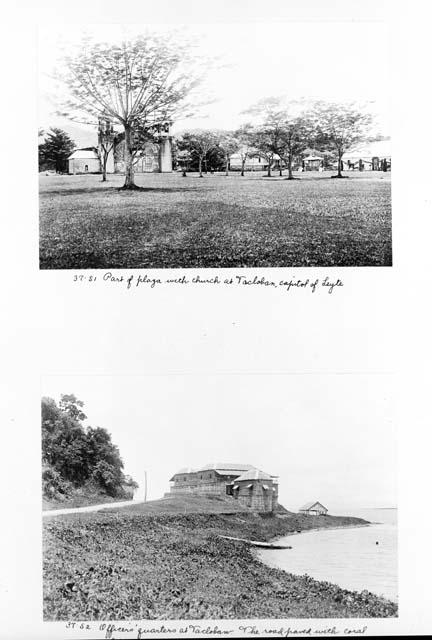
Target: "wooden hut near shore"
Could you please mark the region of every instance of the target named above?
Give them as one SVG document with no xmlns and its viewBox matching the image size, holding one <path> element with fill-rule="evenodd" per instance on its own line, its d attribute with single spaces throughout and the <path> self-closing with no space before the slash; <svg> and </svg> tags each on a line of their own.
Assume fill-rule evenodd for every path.
<svg viewBox="0 0 432 640">
<path fill-rule="evenodd" d="M 319 502 L 317 501 L 307 503 L 300 508 L 299 512 L 304 515 L 327 515 L 328 509 Z"/>
</svg>

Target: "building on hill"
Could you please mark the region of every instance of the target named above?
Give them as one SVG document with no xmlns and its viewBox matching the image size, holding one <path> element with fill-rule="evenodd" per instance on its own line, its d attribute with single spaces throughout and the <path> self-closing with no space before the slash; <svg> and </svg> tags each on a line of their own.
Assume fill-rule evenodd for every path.
<svg viewBox="0 0 432 640">
<path fill-rule="evenodd" d="M 251 468 L 236 478 L 230 486 L 234 498 L 242 505 L 258 511 L 272 511 L 277 507 L 278 501 L 278 486 L 276 482 L 276 478 L 265 473 L 255 468 Z"/>
<path fill-rule="evenodd" d="M 317 501 L 307 503 L 300 508 L 299 512 L 304 515 L 327 515 L 328 509 L 321 504 L 321 503 Z"/>
<path fill-rule="evenodd" d="M 278 505 L 278 488 L 277 477 L 264 473 L 251 465 L 223 463 L 210 464 L 196 470 L 188 468 L 181 469 L 170 478 L 170 494 L 178 495 L 193 494 L 207 496 L 224 496 L 237 501 L 243 506 L 259 511 L 273 511 Z"/>
</svg>

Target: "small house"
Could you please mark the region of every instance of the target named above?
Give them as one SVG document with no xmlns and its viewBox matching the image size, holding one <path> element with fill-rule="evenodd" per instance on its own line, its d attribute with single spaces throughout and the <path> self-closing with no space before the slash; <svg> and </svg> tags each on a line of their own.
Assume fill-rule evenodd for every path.
<svg viewBox="0 0 432 640">
<path fill-rule="evenodd" d="M 258 155 L 248 155 L 245 160 L 244 169 L 246 171 L 267 171 L 268 167 L 268 161 L 263 157 L 257 154 Z M 241 171 L 243 166 L 242 153 L 233 153 L 229 159 L 229 171 Z M 279 168 L 281 161 L 280 156 L 275 153 L 270 167 L 275 170 Z"/>
<path fill-rule="evenodd" d="M 306 171 L 319 171 L 323 169 L 324 163 L 323 157 L 311 154 L 305 157 L 303 161 L 303 169 Z"/>
<path fill-rule="evenodd" d="M 68 173 L 72 174 L 99 173 L 101 169 L 99 155 L 95 147 L 88 147 L 90 148 L 76 149 L 68 158 Z"/>
<path fill-rule="evenodd" d="M 315 500 L 314 502 L 310 502 L 304 505 L 300 508 L 299 512 L 304 515 L 327 515 L 328 509 L 319 502 Z"/>
</svg>

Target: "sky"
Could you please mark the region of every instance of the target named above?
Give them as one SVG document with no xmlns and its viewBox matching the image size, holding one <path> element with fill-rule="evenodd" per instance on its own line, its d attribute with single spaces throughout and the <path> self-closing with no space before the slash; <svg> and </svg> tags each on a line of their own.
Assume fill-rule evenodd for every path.
<svg viewBox="0 0 432 640">
<path fill-rule="evenodd" d="M 389 98 L 389 36 L 386 24 L 378 21 L 328 21 L 282 22 L 261 22 L 197 24 L 180 27 L 183 34 L 196 40 L 196 55 L 215 57 L 220 61 L 215 69 L 210 68 L 201 89 L 204 95 L 212 97 L 215 101 L 200 109 L 194 117 L 176 122 L 173 128 L 173 133 L 188 128 L 213 128 L 232 129 L 249 119 L 242 112 L 262 98 L 274 96 L 302 97 L 344 101 L 371 102 L 370 109 L 376 115 L 377 129 L 382 135 L 390 135 Z M 174 28 L 166 25 L 57 25 L 51 24 L 39 30 L 39 126 L 45 129 L 54 126 L 64 128 L 80 147 L 95 144 L 96 134 L 92 128 L 79 126 L 55 115 L 57 104 L 64 90 L 49 78 L 54 67 L 60 68 L 59 61 L 63 52 L 69 52 L 78 46 L 85 32 L 100 41 L 113 41 L 125 34 L 133 35 L 149 29 L 153 31 L 164 31 Z"/>
<path fill-rule="evenodd" d="M 270 474 L 279 476 L 280 502 L 289 509 L 297 509 L 309 500 L 319 500 L 334 512 L 366 507 L 396 506 L 396 440 L 393 420 L 392 381 L 390 375 L 305 375 L 183 375 L 114 376 L 48 376 L 43 379 L 42 394 L 58 401 L 62 393 L 73 393 L 84 402 L 88 425 L 104 427 L 111 433 L 113 442 L 118 446 L 125 465 L 125 473 L 130 474 L 141 485 L 136 497 L 143 497 L 145 470 L 148 476 L 148 499 L 157 499 L 169 490 L 170 477 L 181 467 L 197 468 L 213 462 L 228 462 L 250 464 Z"/>
</svg>

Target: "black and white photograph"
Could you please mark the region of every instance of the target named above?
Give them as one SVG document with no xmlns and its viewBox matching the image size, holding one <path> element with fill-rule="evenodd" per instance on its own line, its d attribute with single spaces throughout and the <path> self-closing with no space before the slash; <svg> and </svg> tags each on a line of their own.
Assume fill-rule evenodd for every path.
<svg viewBox="0 0 432 640">
<path fill-rule="evenodd" d="M 392 381 L 387 376 L 209 376 L 81 377 L 47 377 L 42 383 L 43 590 L 44 620 L 158 620 L 338 618 L 395 618 L 398 613 L 396 458 Z"/>
<path fill-rule="evenodd" d="M 39 127 L 40 269 L 292 267 L 392 266 L 391 186 L 391 141 L 389 99 L 389 39 L 387 23 L 376 21 L 299 21 L 274 23 L 264 22 L 164 25 L 110 24 L 51 25 L 39 31 Z"/>
<path fill-rule="evenodd" d="M 177 1 L 17 0 L 1 8 L 2 152 L 0 399 L 2 433 L 0 559 L 0 640 L 114 640 L 430 636 L 432 631 L 430 529 L 430 365 L 432 358 L 430 299 L 431 191 L 428 180 L 428 154 L 432 144 L 430 123 L 430 3 L 426 0 L 278 0 Z"/>
</svg>

